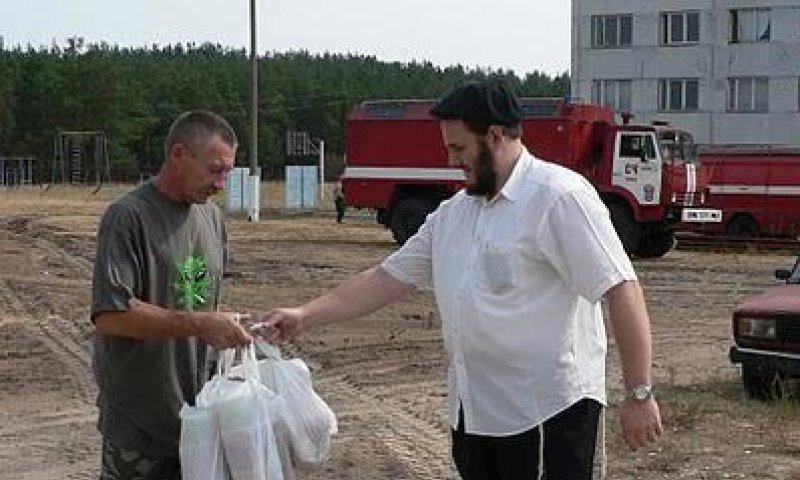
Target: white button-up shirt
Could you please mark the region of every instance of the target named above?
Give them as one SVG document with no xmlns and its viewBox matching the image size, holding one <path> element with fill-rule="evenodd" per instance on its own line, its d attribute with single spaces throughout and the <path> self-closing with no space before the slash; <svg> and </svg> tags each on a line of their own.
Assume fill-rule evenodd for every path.
<svg viewBox="0 0 800 480">
<path fill-rule="evenodd" d="M 611 223 L 608 212 L 595 190 L 581 175 L 555 164 L 538 160 L 524 150 L 503 188 L 492 201 L 460 191 L 431 214 L 415 236 L 381 265 L 394 278 L 421 288 L 433 288 L 441 317 L 444 341 L 449 360 L 448 382 L 450 421 L 456 429 L 459 404 L 463 409 L 466 433 L 498 436 L 513 435 L 533 428 L 583 398 L 593 398 L 605 404 L 605 372 L 606 338 L 600 300 L 608 289 L 624 281 L 637 278 Z"/>
</svg>

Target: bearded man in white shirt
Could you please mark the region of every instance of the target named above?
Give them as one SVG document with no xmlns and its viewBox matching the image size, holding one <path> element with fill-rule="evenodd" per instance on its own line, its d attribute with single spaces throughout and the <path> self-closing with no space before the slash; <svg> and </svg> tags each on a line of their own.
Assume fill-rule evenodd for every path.
<svg viewBox="0 0 800 480">
<path fill-rule="evenodd" d="M 309 326 L 352 319 L 368 314 L 420 288 L 434 289 L 449 361 L 449 409 L 453 438 L 453 458 L 463 480 L 591 479 L 599 414 L 605 401 L 606 338 L 600 300 L 607 298 L 610 320 L 621 359 L 626 398 L 620 407 L 623 437 L 634 450 L 656 440 L 662 430 L 658 406 L 652 394 L 650 326 L 643 295 L 632 266 L 612 226 L 608 212 L 594 188 L 582 176 L 566 168 L 534 158 L 521 143 L 521 109 L 515 95 L 499 80 L 466 83 L 444 96 L 430 112 L 439 120 L 450 163 L 464 169 L 467 187 L 442 204 L 405 245 L 379 265 L 357 275 L 327 293 L 299 307 L 274 309 L 263 317 L 260 334 L 272 342 L 293 339 Z"/>
</svg>

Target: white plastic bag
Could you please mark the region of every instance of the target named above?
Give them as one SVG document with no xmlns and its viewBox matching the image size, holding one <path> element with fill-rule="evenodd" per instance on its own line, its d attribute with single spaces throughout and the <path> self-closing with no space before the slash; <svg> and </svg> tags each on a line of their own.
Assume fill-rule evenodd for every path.
<svg viewBox="0 0 800 480">
<path fill-rule="evenodd" d="M 219 376 L 217 388 L 217 406 L 221 438 L 225 456 L 233 480 L 285 480 L 272 425 L 271 415 L 278 400 L 274 393 L 261 384 L 254 351 L 252 346 L 241 350 L 242 364 L 232 369 L 231 351 L 226 351 L 222 365 L 223 373 Z"/>
<path fill-rule="evenodd" d="M 270 433 L 266 443 L 269 449 L 267 463 L 272 465 L 277 463 L 280 467 L 283 480 L 296 480 L 291 456 L 289 430 L 285 422 L 285 416 L 283 412 L 286 410 L 284 399 L 262 382 L 258 386 L 262 400 L 261 405 L 265 410 L 265 416 L 264 421 L 268 421 Z M 260 378 L 260 366 L 256 364 L 254 347 L 250 347 L 247 353 L 248 359 L 240 365 L 232 367 L 225 367 L 228 372 L 228 378 Z M 254 419 L 236 418 L 231 413 L 227 423 L 231 429 L 236 428 L 236 424 L 246 427 L 247 422 L 252 422 Z M 231 365 L 230 356 L 223 356 L 221 362 L 225 365 Z M 226 455 L 231 447 L 226 445 L 225 449 Z M 233 412 L 240 408 L 231 408 Z M 272 476 L 267 476 L 268 480 L 272 480 Z"/>
<path fill-rule="evenodd" d="M 202 466 L 200 460 L 195 460 L 189 449 L 194 443 L 190 442 L 191 435 L 208 435 L 211 439 L 212 431 L 216 428 L 218 441 L 214 450 L 208 450 L 207 454 L 221 452 L 224 459 L 223 476 L 229 472 L 229 477 L 195 477 L 191 480 L 276 480 L 291 480 L 284 477 L 279 451 L 272 427 L 272 411 L 281 410 L 274 405 L 280 399 L 260 382 L 253 346 L 241 350 L 241 365 L 233 366 L 236 350 L 221 351 L 216 375 L 204 385 L 196 400 L 197 405 L 192 412 L 187 410 L 185 426 L 188 440 L 181 439 L 181 444 L 186 444 L 186 454 L 181 457 L 183 470 L 185 458 L 189 473 L 198 471 Z M 204 423 L 195 422 L 196 428 L 192 428 L 189 413 L 203 412 Z M 190 480 L 184 473 L 183 480 Z"/>
<path fill-rule="evenodd" d="M 181 434 L 179 448 L 179 454 L 183 480 L 229 480 L 230 478 L 226 469 L 217 417 L 213 409 L 194 406 L 184 405 L 180 411 L 181 425 Z"/>
<path fill-rule="evenodd" d="M 300 359 L 283 360 L 278 349 L 262 341 L 256 341 L 258 348 L 267 357 L 258 361 L 259 374 L 262 384 L 274 391 L 281 401 L 277 406 L 282 408 L 279 412 L 273 412 L 276 430 L 287 430 L 291 456 L 296 463 L 318 464 L 326 460 L 329 452 L 331 436 L 337 433 L 337 423 L 334 413 L 313 389 L 310 372 L 306 364 Z"/>
</svg>

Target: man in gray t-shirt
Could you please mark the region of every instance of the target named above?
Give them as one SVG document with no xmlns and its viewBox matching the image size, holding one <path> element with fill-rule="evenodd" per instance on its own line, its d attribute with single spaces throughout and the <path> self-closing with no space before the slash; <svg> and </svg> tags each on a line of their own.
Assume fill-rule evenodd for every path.
<svg viewBox="0 0 800 480">
<path fill-rule="evenodd" d="M 208 198 L 224 188 L 226 175 L 234 165 L 237 143 L 235 133 L 224 119 L 210 112 L 195 111 L 183 114 L 173 123 L 165 143 L 166 159 L 159 174 L 110 205 L 100 222 L 92 288 L 91 318 L 97 329 L 94 356 L 94 369 L 98 386 L 99 428 L 103 437 L 102 480 L 154 479 L 181 480 L 178 450 L 180 431 L 179 410 L 184 402 L 192 405 L 207 376 L 207 347 L 225 348 L 248 344 L 251 338 L 239 324 L 237 313 L 217 311 L 226 259 L 226 230 L 220 211 Z"/>
</svg>

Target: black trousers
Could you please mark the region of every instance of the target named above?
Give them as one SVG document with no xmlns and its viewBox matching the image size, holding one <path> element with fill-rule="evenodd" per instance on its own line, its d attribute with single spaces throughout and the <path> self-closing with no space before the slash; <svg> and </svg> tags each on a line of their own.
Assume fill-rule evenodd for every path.
<svg viewBox="0 0 800 480">
<path fill-rule="evenodd" d="M 335 200 L 335 206 L 337 214 L 337 223 L 342 223 L 346 210 L 346 205 L 344 197 L 337 197 Z"/>
<path fill-rule="evenodd" d="M 544 438 L 543 478 L 547 480 L 591 480 L 599 416 L 602 406 L 595 400 L 583 399 L 531 430 L 512 436 L 496 437 L 466 434 L 464 430 L 463 412 L 459 412 L 459 428 L 453 431 L 452 453 L 455 464 L 463 480 L 535 480 L 539 478 L 540 438 Z"/>
</svg>

